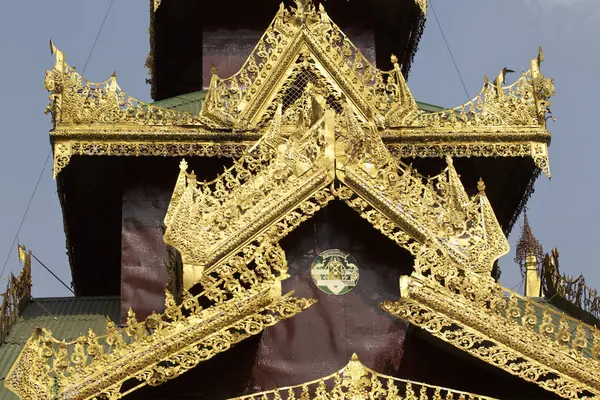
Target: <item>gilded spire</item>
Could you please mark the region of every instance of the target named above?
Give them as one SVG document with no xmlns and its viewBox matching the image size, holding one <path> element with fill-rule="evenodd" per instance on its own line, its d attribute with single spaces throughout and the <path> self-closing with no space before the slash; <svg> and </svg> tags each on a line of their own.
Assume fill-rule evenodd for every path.
<svg viewBox="0 0 600 400">
<path fill-rule="evenodd" d="M 481 194 L 485 194 L 486 187 L 484 182 L 482 178 L 480 178 L 477 184 L 477 188 L 479 193 Z"/>
<path fill-rule="evenodd" d="M 524 216 L 523 228 L 522 229 L 521 236 L 517 244 L 515 257 L 514 261 L 520 266 L 522 276 L 525 276 L 527 258 L 532 256 L 536 257 L 538 268 L 538 270 L 544 257 L 543 247 L 532 232 L 531 227 L 528 220 L 527 211 L 525 211 Z"/>
</svg>

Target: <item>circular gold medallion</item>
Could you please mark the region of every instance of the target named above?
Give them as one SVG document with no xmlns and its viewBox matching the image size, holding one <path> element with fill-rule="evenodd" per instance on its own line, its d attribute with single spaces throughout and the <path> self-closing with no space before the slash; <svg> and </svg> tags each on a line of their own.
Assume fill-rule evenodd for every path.
<svg viewBox="0 0 600 400">
<path fill-rule="evenodd" d="M 359 270 L 355 259 L 349 254 L 337 249 L 332 249 L 321 252 L 312 263 L 311 274 L 316 286 L 323 292 L 334 295 L 342 295 L 347 293 L 355 287 L 359 278 Z"/>
</svg>

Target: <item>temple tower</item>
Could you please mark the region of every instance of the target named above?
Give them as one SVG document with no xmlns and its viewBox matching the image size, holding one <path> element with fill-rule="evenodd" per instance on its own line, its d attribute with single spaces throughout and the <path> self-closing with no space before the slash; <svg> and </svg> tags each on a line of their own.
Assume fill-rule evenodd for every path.
<svg viewBox="0 0 600 400">
<path fill-rule="evenodd" d="M 86 296 L 118 296 L 121 321 L 107 320 L 105 327 L 64 342 L 43 328 L 32 332 L 6 379 L 6 387 L 23 398 L 257 399 L 370 398 L 444 399 L 544 399 L 600 396 L 597 378 L 600 334 L 594 327 L 560 313 L 537 297 L 518 294 L 496 282 L 499 258 L 510 251 L 506 237 L 523 208 L 538 174 L 549 175 L 547 118 L 555 84 L 539 70 L 544 57 L 541 48 L 514 82 L 505 82 L 503 69 L 493 81 L 483 78 L 481 91 L 472 101 L 450 108 L 435 107 L 414 100 L 407 79 L 426 16 L 425 1 L 329 1 L 322 4 L 298 0 L 292 4 L 155 0 L 151 2 L 151 52 L 148 59 L 154 103 L 141 102 L 123 90 L 114 75 L 102 83 L 87 82 L 69 63 L 64 53 L 51 42 L 56 61 L 45 80 L 54 125 L 50 135 L 77 299 Z"/>
</svg>

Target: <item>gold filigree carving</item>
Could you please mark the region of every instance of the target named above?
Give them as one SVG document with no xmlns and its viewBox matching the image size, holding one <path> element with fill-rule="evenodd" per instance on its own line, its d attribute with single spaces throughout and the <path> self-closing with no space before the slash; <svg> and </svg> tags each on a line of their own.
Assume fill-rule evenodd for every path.
<svg viewBox="0 0 600 400">
<path fill-rule="evenodd" d="M 235 398 L 230 400 L 277 400 L 344 399 L 385 399 L 428 400 L 467 400 L 494 400 L 489 397 L 473 394 L 398 378 L 378 373 L 366 367 L 359 360 L 355 353 L 348 364 L 338 372 L 311 382 L 298 385 Z"/>
<path fill-rule="evenodd" d="M 511 85 L 504 86 L 504 69 L 493 83 L 486 79 L 482 90 L 475 99 L 459 107 L 432 113 L 419 111 L 403 77 L 396 57 L 392 55 L 393 71 L 381 71 L 373 66 L 331 20 L 321 5 L 318 9 L 309 5 L 290 10 L 282 7 L 239 72 L 228 78 L 220 78 L 214 73 L 200 116 L 169 110 L 141 102 L 125 94 L 118 85 L 114 76 L 104 83 L 95 84 L 87 81 L 65 62 L 64 54 L 51 45 L 52 51 L 57 57 L 55 68 L 46 74 L 46 87 L 51 93 L 51 104 L 48 109 L 53 115 L 55 124 L 95 124 L 198 125 L 215 128 L 251 130 L 259 128 L 265 114 L 272 115 L 275 105 L 284 97 L 293 99 L 295 95 L 289 91 L 300 80 L 303 86 L 316 78 L 327 86 L 328 95 L 338 98 L 343 94 L 349 100 L 362 121 L 372 120 L 378 127 L 460 127 L 545 126 L 550 104 L 549 99 L 554 93 L 553 81 L 540 74 L 540 64 L 543 59 L 541 51 L 536 59 L 532 60 L 530 69 Z M 288 101 L 285 106 L 292 105 L 294 101 Z"/>
<path fill-rule="evenodd" d="M 455 170 L 451 158 L 447 158 L 448 167 L 435 177 L 425 178 L 392 157 L 373 127 L 363 128 L 351 112 L 345 112 L 347 129 L 340 134 L 340 138 L 336 143 L 339 156 L 336 165 L 338 178 L 346 185 L 412 237 L 423 243 L 434 242 L 437 248 L 443 248 L 450 258 L 473 271 L 489 273 L 495 260 L 509 251 L 508 244 L 483 190 L 470 200 Z"/>
<path fill-rule="evenodd" d="M 405 82 L 396 59 L 394 70 L 384 72 L 373 66 L 340 29 L 330 19 L 322 5 L 317 8 L 308 4 L 291 10 L 281 7 L 270 26 L 238 73 L 231 77 L 222 79 L 214 73 L 206 100 L 201 114 L 224 127 L 243 129 L 255 129 L 266 114 L 274 112 L 273 105 L 278 103 L 284 97 L 289 99 L 285 106 L 292 105 L 295 95 L 290 89 L 290 84 L 297 93 L 298 81 L 303 85 L 318 79 L 327 85 L 329 95 L 339 98 L 341 93 L 350 100 L 358 115 L 364 120 L 371 118 L 383 126 L 386 115 L 405 114 L 404 110 L 416 111 L 417 107 Z"/>
<path fill-rule="evenodd" d="M 141 157 L 145 156 L 194 157 L 217 157 L 238 158 L 252 145 L 245 143 L 222 143 L 195 141 L 158 142 L 154 141 L 113 141 L 68 140 L 54 142 L 54 166 L 53 173 L 55 178 L 68 164 L 73 156 L 128 156 Z"/>
<path fill-rule="evenodd" d="M 505 72 L 503 68 L 494 82 L 490 82 L 485 78 L 483 87 L 479 94 L 471 101 L 455 108 L 431 113 L 427 113 L 420 111 L 410 115 L 394 126 L 463 127 L 468 125 L 483 126 L 545 126 L 546 119 L 550 118 L 549 111 L 550 103 L 549 98 L 553 96 L 555 91 L 553 80 L 545 77 L 540 72 L 540 65 L 543 60 L 543 54 L 540 47 L 538 57 L 532 60 L 530 69 L 512 84 L 504 87 L 505 77 Z"/>
<path fill-rule="evenodd" d="M 467 196 L 450 159 L 446 170 L 434 178 L 425 178 L 392 157 L 373 126 L 363 128 L 349 103 L 344 108 L 343 115 L 337 118 L 318 89 L 311 94 L 311 112 L 299 119 L 297 128 L 289 134 L 282 133 L 283 107 L 279 105 L 268 132 L 246 153 L 214 181 L 199 183 L 193 173 L 187 173 L 187 164 L 183 162 L 166 219 L 165 241 L 182 253 L 185 286 L 189 287 L 200 280 L 205 269 L 225 260 L 294 209 L 314 202 L 314 196 L 327 188 L 336 180 L 344 185 L 333 193 L 342 198 L 380 229 L 416 254 L 416 243 L 434 243 L 448 254 L 451 259 L 479 273 L 489 273 L 495 260 L 508 251 L 508 244 L 483 191 L 471 199 Z M 267 238 L 274 243 L 283 236 L 275 235 Z M 311 216 L 303 211 L 298 223 Z M 352 200 L 346 189 L 356 194 L 358 198 Z M 322 199 L 330 200 L 332 195 L 322 195 Z M 326 204 L 318 203 L 317 209 Z"/>
<path fill-rule="evenodd" d="M 239 72 L 228 78 L 220 78 L 214 70 L 209 90 L 199 115 L 162 108 L 139 101 L 122 91 L 114 76 L 102 83 L 88 82 L 66 63 L 64 54 L 51 43 L 51 50 L 57 56 L 54 68 L 46 73 L 45 85 L 49 92 L 51 102 L 47 109 L 52 115 L 54 124 L 53 143 L 68 148 L 67 141 L 76 137 L 105 147 L 130 141 L 142 146 L 154 140 L 170 144 L 189 143 L 197 138 L 198 130 L 216 137 L 208 139 L 220 143 L 229 136 L 232 142 L 254 140 L 263 135 L 274 117 L 278 105 L 282 105 L 282 125 L 293 126 L 310 111 L 313 87 L 320 91 L 328 107 L 341 115 L 346 101 L 361 123 L 372 123 L 387 142 L 408 146 L 416 157 L 427 156 L 433 151 L 442 152 L 442 156 L 460 156 L 465 153 L 480 157 L 531 156 L 542 171 L 549 175 L 547 151 L 549 139 L 545 124 L 554 90 L 553 82 L 540 73 L 541 54 L 531 62 L 530 69 L 513 84 L 504 87 L 504 71 L 493 83 L 486 80 L 481 93 L 472 101 L 456 108 L 430 113 L 419 110 L 405 81 L 396 57 L 392 55 L 393 70 L 382 71 L 373 66 L 351 41 L 331 20 L 322 5 L 316 8 L 311 2 L 289 9 L 282 6 Z M 59 153 L 55 158 L 55 173 L 68 165 L 69 158 Z M 517 148 L 520 141 L 530 141 L 531 151 L 525 155 Z M 147 65 L 154 63 L 151 54 Z M 415 139 L 422 145 L 416 148 Z M 180 152 L 166 152 L 167 156 Z"/>
<path fill-rule="evenodd" d="M 138 322 L 130 309 L 126 328 L 116 328 L 112 321 L 107 321 L 106 336 L 97 336 L 92 332 L 71 342 L 57 340 L 46 330 L 39 330 L 29 339 L 6 379 L 5 385 L 21 398 L 34 399 L 68 398 L 73 399 L 108 398 L 117 399 L 145 385 L 157 385 L 174 378 L 219 353 L 227 350 L 234 344 L 308 308 L 314 301 L 292 297 L 290 293 L 282 296 L 280 280 L 287 278 L 287 264 L 282 249 L 265 241 L 245 258 L 245 262 L 230 265 L 227 273 L 208 274 L 201 293 L 197 297 L 184 292 L 181 304 L 177 304 L 170 293 L 166 293 L 165 311 L 163 315 L 152 314 L 144 322 Z M 200 306 L 208 301 L 211 305 L 205 308 Z M 127 389 L 123 389 L 124 382 L 128 382 Z"/>
<path fill-rule="evenodd" d="M 8 278 L 8 283 L 6 291 L 0 294 L 1 301 L 0 306 L 0 344 L 4 343 L 10 332 L 17 320 L 25 305 L 27 304 L 31 297 L 31 253 L 26 250 L 24 246 L 19 245 L 18 250 L 19 260 L 23 263 L 23 267 L 17 278 L 11 273 Z"/>
<path fill-rule="evenodd" d="M 255 236 L 300 205 L 310 203 L 316 194 L 330 184 L 334 176 L 332 155 L 333 125 L 332 110 L 312 117 L 316 120 L 306 132 L 302 125 L 286 139 L 281 134 L 282 107 L 279 107 L 270 129 L 261 140 L 213 182 L 197 182 L 194 174 L 187 174 L 187 165 L 183 162 L 171 204 L 165 218 L 166 231 L 164 238 L 166 242 L 180 251 L 184 265 L 184 281 L 189 285 L 199 278 L 204 270 L 253 240 Z"/>
<path fill-rule="evenodd" d="M 406 158 L 443 158 L 449 156 L 454 158 L 465 157 L 531 157 L 538 168 L 550 179 L 550 174 L 548 152 L 548 147 L 546 143 L 532 142 L 486 142 L 440 143 L 433 143 L 424 141 L 423 143 L 395 143 L 387 145 L 391 153 L 399 159 Z"/>
<path fill-rule="evenodd" d="M 211 126 L 212 124 L 200 116 L 195 116 L 189 113 L 170 110 L 145 103 L 126 94 L 118 85 L 114 73 L 106 82 L 94 83 L 86 80 L 72 67 L 67 64 L 63 53 L 50 42 L 51 52 L 56 55 L 56 62 L 53 69 L 46 72 L 45 81 L 45 87 L 50 93 L 50 104 L 45 111 L 52 114 L 54 127 L 98 124 L 102 125 L 121 124 L 146 125 L 188 125 Z"/>
<path fill-rule="evenodd" d="M 382 303 L 383 309 L 426 330 L 435 336 L 462 349 L 470 354 L 521 378 L 532 382 L 565 398 L 578 399 L 584 396 L 600 396 L 600 382 L 598 375 L 600 364 L 598 357 L 592 350 L 592 342 L 600 336 L 600 331 L 567 316 L 543 304 L 509 291 L 494 282 L 490 277 L 461 273 L 457 268 L 449 267 L 441 258 L 429 253 L 430 259 L 426 263 L 432 262 L 436 267 L 425 271 L 424 275 L 416 273 L 409 277 L 401 277 L 401 297 L 399 301 Z M 424 255 L 418 255 L 417 264 L 421 261 Z"/>
</svg>

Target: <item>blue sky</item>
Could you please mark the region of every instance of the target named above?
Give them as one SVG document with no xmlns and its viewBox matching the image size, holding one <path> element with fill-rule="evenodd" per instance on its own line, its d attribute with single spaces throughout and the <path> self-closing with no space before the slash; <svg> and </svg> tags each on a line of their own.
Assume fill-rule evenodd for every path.
<svg viewBox="0 0 600 400">
<path fill-rule="evenodd" d="M 600 131 L 594 116 L 600 113 L 595 97 L 600 91 L 600 0 L 434 0 L 434 6 L 470 95 L 474 96 L 482 86 L 484 73 L 493 78 L 503 66 L 519 72 L 528 69 L 530 59 L 536 56 L 538 46 L 543 46 L 546 60 L 541 72 L 555 79 L 557 91 L 551 107 L 557 122 L 550 122 L 549 129 L 553 136 L 550 152 L 552 180 L 540 177 L 529 205 L 529 215 L 534 232 L 547 251 L 554 247 L 560 249 L 562 270 L 575 276 L 582 272 L 593 286 L 600 287 L 600 277 L 597 250 L 600 246 L 600 209 L 597 198 L 598 190 Z M 0 263 L 3 263 L 49 149 L 50 118 L 42 113 L 48 102 L 43 84 L 44 72 L 54 64 L 47 45 L 50 38 L 66 53 L 68 63 L 82 69 L 110 0 L 61 0 L 27 1 L 8 0 L 4 2 L 0 20 L 0 75 L 3 81 L 0 102 L 1 135 L 0 162 Z M 148 51 L 148 32 L 149 16 L 147 0 L 115 0 L 103 31 L 85 73 L 85 77 L 93 81 L 104 81 L 116 70 L 120 86 L 131 95 L 149 101 L 149 87 L 145 83 L 148 74 L 143 65 Z M 417 100 L 444 106 L 464 104 L 466 97 L 431 10 L 426 28 L 408 83 Z M 19 237 L 40 259 L 66 281 L 70 282 L 61 213 L 49 162 Z M 34 261 L 33 274 L 33 292 L 36 297 L 70 295 L 67 291 Z M 521 279 L 512 253 L 500 260 L 504 286 L 514 287 Z M 5 275 L 19 270 L 16 252 L 12 252 Z M 521 227 L 520 219 L 509 239 L 513 248 Z M 0 289 L 7 283 L 3 279 Z"/>
</svg>

